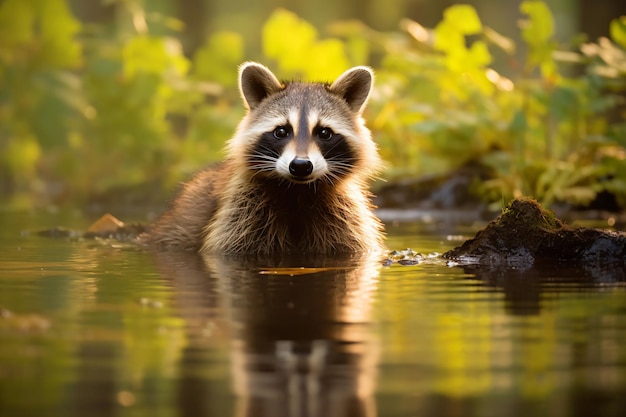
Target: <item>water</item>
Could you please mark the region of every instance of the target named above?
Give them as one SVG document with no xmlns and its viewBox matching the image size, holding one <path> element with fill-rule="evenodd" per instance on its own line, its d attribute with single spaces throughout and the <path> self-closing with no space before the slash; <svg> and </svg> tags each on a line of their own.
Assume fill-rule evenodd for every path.
<svg viewBox="0 0 626 417">
<path fill-rule="evenodd" d="M 382 267 L 378 261 L 323 261 L 306 270 L 268 259 L 261 266 L 252 261 L 148 253 L 132 246 L 108 242 L 53 240 L 18 232 L 63 224 L 85 229 L 88 222 L 79 216 L 2 216 L 0 225 L 0 416 L 273 416 L 382 416 L 386 417 L 431 416 L 622 416 L 626 411 L 626 299 L 623 271 L 549 268 L 538 271 L 462 269 L 433 258 L 419 265 Z M 472 229 L 446 225 L 403 224 L 389 229 L 389 247 L 410 247 L 425 254 L 445 252 L 473 233 Z"/>
</svg>

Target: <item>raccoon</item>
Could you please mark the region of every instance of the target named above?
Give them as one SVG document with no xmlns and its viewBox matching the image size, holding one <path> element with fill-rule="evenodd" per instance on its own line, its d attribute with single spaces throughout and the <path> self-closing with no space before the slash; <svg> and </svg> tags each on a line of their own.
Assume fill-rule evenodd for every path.
<svg viewBox="0 0 626 417">
<path fill-rule="evenodd" d="M 169 209 L 155 222 L 143 241 L 162 247 L 175 247 L 193 251 L 250 254 L 294 253 L 305 254 L 329 254 L 377 252 L 383 249 L 383 228 L 373 211 L 369 186 L 380 167 L 381 161 L 375 144 L 361 117 L 373 84 L 373 73 L 368 67 L 355 67 L 345 72 L 331 84 L 292 82 L 282 82 L 266 67 L 257 63 L 245 63 L 239 69 L 239 88 L 247 112 L 227 146 L 225 160 L 217 166 L 200 172 L 184 185 Z"/>
</svg>

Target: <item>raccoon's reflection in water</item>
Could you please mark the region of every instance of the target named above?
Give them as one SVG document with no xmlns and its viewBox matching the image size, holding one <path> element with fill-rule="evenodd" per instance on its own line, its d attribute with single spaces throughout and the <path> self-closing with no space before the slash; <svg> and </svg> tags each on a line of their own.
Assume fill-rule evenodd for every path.
<svg viewBox="0 0 626 417">
<path fill-rule="evenodd" d="M 198 293 L 197 306 L 190 305 L 188 298 L 179 306 L 188 323 L 191 338 L 201 326 L 193 326 L 198 311 L 217 311 L 207 305 L 208 298 L 217 299 L 219 315 L 227 321 L 230 336 L 233 389 L 237 397 L 235 417 L 288 417 L 370 417 L 376 415 L 374 392 L 379 347 L 372 336 L 370 312 L 378 275 L 380 259 L 301 259 L 289 258 L 264 260 L 205 256 L 202 261 L 184 262 L 187 268 L 195 263 L 196 277 L 214 282 L 208 293 L 213 294 L 204 299 Z M 181 262 L 167 264 L 175 266 L 173 285 L 197 285 Z"/>
</svg>

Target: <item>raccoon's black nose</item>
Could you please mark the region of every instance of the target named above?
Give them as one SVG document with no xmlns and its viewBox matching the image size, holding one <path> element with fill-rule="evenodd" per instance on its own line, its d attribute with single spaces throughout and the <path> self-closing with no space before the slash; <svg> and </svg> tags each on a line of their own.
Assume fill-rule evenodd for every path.
<svg viewBox="0 0 626 417">
<path fill-rule="evenodd" d="M 313 164 L 309 159 L 305 158 L 294 158 L 289 165 L 289 170 L 291 174 L 297 177 L 305 177 L 311 174 L 313 170 Z"/>
</svg>

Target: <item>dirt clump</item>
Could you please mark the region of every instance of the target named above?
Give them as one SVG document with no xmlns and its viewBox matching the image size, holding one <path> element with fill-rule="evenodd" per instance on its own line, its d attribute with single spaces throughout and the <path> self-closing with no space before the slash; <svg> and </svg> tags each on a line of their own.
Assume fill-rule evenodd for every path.
<svg viewBox="0 0 626 417">
<path fill-rule="evenodd" d="M 537 261 L 596 263 L 620 263 L 626 266 L 626 233 L 592 228 L 574 228 L 567 225 L 557 218 L 552 211 L 544 209 L 536 200 L 524 198 L 514 200 L 507 206 L 499 217 L 491 222 L 473 238 L 466 241 L 462 245 L 443 254 L 444 258 L 466 264 L 498 265 L 516 267 L 530 267 Z"/>
</svg>

